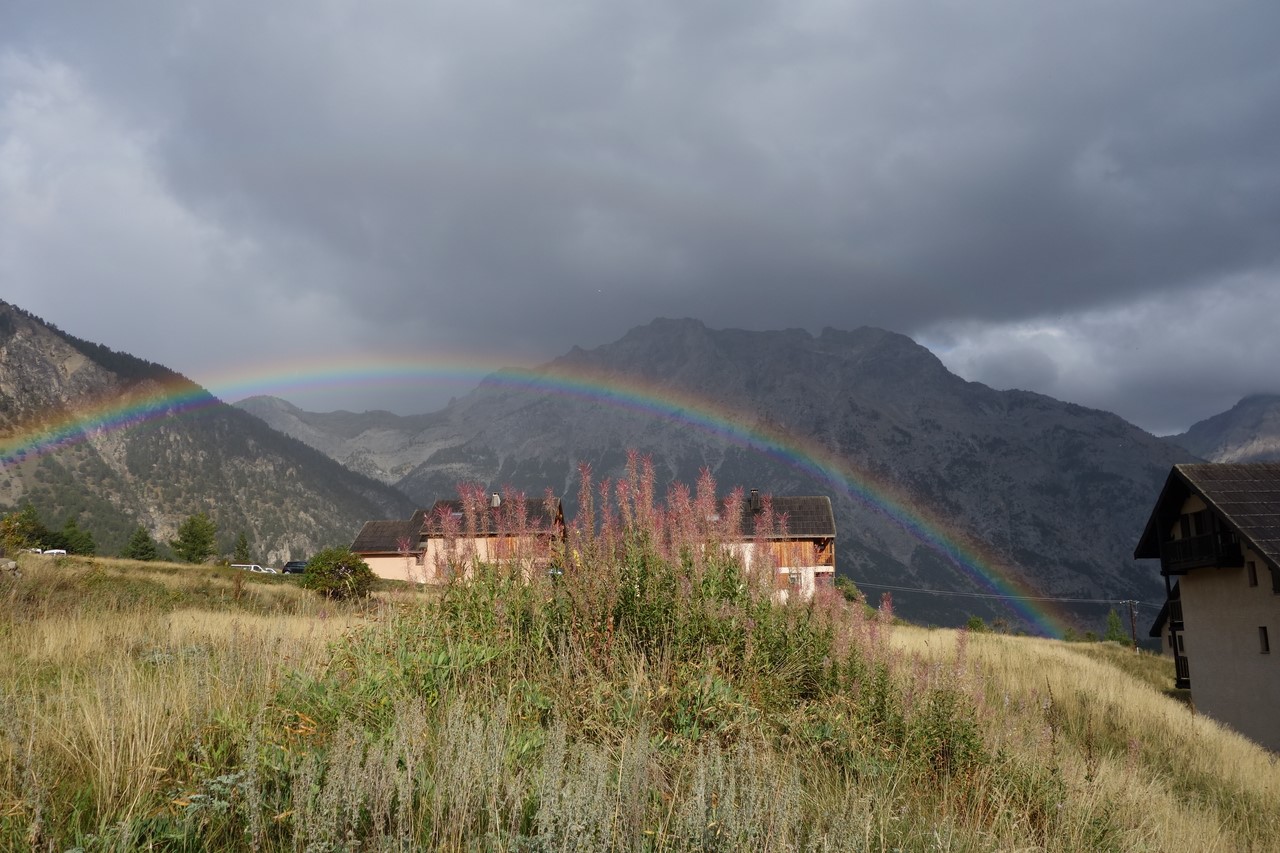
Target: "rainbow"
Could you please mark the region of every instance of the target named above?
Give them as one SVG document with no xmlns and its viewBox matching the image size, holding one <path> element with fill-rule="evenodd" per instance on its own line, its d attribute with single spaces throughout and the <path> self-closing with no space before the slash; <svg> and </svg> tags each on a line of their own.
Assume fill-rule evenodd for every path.
<svg viewBox="0 0 1280 853">
<path fill-rule="evenodd" d="M 767 455 L 846 494 L 859 503 L 895 523 L 946 560 L 985 593 L 1002 599 L 1037 633 L 1060 637 L 1070 620 L 1028 583 L 1020 570 L 1001 561 L 990 548 L 961 531 L 955 524 L 917 503 L 897 485 L 832 453 L 816 442 L 757 424 L 755 417 L 700 397 L 627 376 L 609 375 L 558 365 L 527 369 L 505 367 L 482 358 L 424 359 L 420 356 L 364 356 L 323 362 L 314 360 L 278 363 L 211 377 L 207 389 L 175 374 L 172 379 L 148 383 L 148 389 L 81 407 L 73 414 L 0 440 L 0 470 L 105 432 L 125 429 L 256 394 L 286 395 L 337 387 L 411 388 L 453 386 L 469 390 L 477 385 L 512 388 L 593 402 L 673 421 Z"/>
</svg>

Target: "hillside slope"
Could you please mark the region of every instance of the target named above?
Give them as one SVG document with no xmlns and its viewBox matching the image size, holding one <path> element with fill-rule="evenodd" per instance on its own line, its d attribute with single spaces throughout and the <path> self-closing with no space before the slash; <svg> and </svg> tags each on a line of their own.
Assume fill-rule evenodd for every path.
<svg viewBox="0 0 1280 853">
<path fill-rule="evenodd" d="M 75 338 L 12 306 L 0 302 L 0 508 L 13 508 L 29 500 L 51 527 L 71 516 L 95 535 L 101 553 L 117 553 L 134 526 L 141 523 L 161 543 L 174 538 L 179 523 L 192 512 L 207 511 L 218 524 L 222 551 L 229 553 L 237 533 L 244 532 L 258 561 L 276 563 L 333 544 L 347 544 L 367 518 L 402 515 L 412 507 L 408 499 L 388 485 L 353 473 L 307 445 L 267 428 L 261 421 L 219 401 L 183 377 L 163 367 Z"/>
</svg>

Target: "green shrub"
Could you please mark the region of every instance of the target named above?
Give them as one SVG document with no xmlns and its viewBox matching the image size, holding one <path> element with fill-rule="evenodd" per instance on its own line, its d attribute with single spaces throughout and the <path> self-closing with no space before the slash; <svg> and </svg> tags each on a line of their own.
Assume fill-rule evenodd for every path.
<svg viewBox="0 0 1280 853">
<path fill-rule="evenodd" d="M 329 599 L 344 600 L 367 597 L 376 579 L 376 575 L 360 557 L 345 548 L 330 548 L 315 555 L 309 562 L 302 580 L 302 586 L 312 590 Z"/>
</svg>

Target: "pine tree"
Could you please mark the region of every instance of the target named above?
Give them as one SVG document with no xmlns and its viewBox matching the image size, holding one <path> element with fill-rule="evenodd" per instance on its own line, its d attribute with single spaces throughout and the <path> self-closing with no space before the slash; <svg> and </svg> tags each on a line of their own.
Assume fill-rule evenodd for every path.
<svg viewBox="0 0 1280 853">
<path fill-rule="evenodd" d="M 1108 614 L 1106 631 L 1104 636 L 1104 640 L 1126 644 L 1129 640 L 1129 636 L 1124 629 L 1123 623 L 1119 614 L 1113 607 Z"/>
<path fill-rule="evenodd" d="M 249 544 L 245 533 L 240 532 L 237 537 L 233 557 L 233 563 L 244 564 L 253 562 L 251 557 Z"/>
<path fill-rule="evenodd" d="M 152 561 L 158 559 L 157 545 L 145 527 L 138 525 L 121 553 L 122 558 L 144 561 Z"/>
<path fill-rule="evenodd" d="M 96 543 L 91 532 L 79 529 L 76 517 L 72 516 L 67 519 L 62 532 L 66 549 L 70 554 L 91 555 L 96 554 Z"/>
<path fill-rule="evenodd" d="M 177 539 L 170 542 L 175 554 L 182 560 L 192 563 L 199 563 L 214 555 L 217 526 L 204 511 L 186 518 L 179 526 Z"/>
</svg>

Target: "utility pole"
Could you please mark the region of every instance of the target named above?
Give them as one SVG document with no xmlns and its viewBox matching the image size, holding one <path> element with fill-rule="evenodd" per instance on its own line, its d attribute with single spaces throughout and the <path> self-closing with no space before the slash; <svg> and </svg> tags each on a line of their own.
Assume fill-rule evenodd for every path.
<svg viewBox="0 0 1280 853">
<path fill-rule="evenodd" d="M 1131 632 L 1133 648 L 1136 653 L 1138 649 L 1138 645 L 1136 629 L 1136 610 L 1137 600 L 1128 600 L 1130 618 L 1131 626 Z"/>
</svg>

